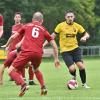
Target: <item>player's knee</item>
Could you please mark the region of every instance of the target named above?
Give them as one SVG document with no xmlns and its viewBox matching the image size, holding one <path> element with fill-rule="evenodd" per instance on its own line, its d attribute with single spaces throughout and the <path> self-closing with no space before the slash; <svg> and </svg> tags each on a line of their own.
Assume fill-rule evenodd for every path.
<svg viewBox="0 0 100 100">
<path fill-rule="evenodd" d="M 81 70 L 86 68 L 85 67 L 83 63 L 81 61 L 80 63 L 76 63 L 77 67 Z"/>
<path fill-rule="evenodd" d="M 1 66 L 1 69 L 4 70 L 6 68 L 3 64 L 3 66 Z"/>
<path fill-rule="evenodd" d="M 37 72 L 39 69 L 36 65 L 36 67 L 32 65 L 31 64 L 32 70 L 33 72 Z"/>
<path fill-rule="evenodd" d="M 69 71 L 70 72 L 74 72 L 76 69 L 74 65 L 72 65 L 68 67 Z"/>
<path fill-rule="evenodd" d="M 35 67 L 34 72 L 36 72 L 40 69 L 36 68 Z"/>
<path fill-rule="evenodd" d="M 76 69 L 71 70 L 69 71 L 72 76 L 76 76 Z"/>
</svg>

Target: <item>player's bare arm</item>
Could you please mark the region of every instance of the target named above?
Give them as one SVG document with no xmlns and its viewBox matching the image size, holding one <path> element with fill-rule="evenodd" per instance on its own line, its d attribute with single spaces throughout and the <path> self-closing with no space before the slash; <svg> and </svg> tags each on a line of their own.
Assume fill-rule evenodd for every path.
<svg viewBox="0 0 100 100">
<path fill-rule="evenodd" d="M 82 42 L 86 42 L 87 38 L 88 40 L 90 36 L 86 31 L 84 35 L 80 40 Z"/>
<path fill-rule="evenodd" d="M 44 48 L 47 44 L 48 45 L 49 42 L 46 40 L 43 45 Z M 57 34 L 53 33 L 51 35 L 53 39 L 57 36 L 55 35 Z"/>
<path fill-rule="evenodd" d="M 4 48 L 9 46 L 9 44 L 20 34 L 17 32 L 13 31 L 13 33 L 16 33 L 10 37 L 5 45 L 4 45 L 0 47 L 4 47 Z"/>
<path fill-rule="evenodd" d="M 3 33 L 3 26 L 0 26 L 0 39 L 2 37 Z"/>
<path fill-rule="evenodd" d="M 50 43 L 52 45 L 54 52 L 54 56 L 55 62 L 54 60 L 55 66 L 56 67 L 60 67 L 60 62 L 58 58 L 58 48 L 54 40 L 51 40 Z"/>
</svg>

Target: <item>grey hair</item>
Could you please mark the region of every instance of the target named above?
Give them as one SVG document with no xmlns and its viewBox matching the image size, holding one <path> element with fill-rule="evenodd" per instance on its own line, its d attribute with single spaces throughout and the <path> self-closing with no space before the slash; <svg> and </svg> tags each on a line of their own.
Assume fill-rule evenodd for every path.
<svg viewBox="0 0 100 100">
<path fill-rule="evenodd" d="M 35 12 L 33 15 L 33 20 L 39 21 L 43 20 L 43 14 L 40 12 Z"/>
</svg>

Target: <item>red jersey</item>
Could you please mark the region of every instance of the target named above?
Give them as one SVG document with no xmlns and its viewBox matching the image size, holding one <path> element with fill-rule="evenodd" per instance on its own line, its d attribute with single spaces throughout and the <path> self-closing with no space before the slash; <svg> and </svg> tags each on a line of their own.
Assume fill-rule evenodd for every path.
<svg viewBox="0 0 100 100">
<path fill-rule="evenodd" d="M 31 51 L 39 53 L 42 53 L 43 51 L 42 52 L 44 40 L 45 38 L 48 42 L 52 40 L 52 38 L 49 33 L 44 27 L 40 25 L 40 23 L 35 21 L 35 22 L 30 23 L 24 26 L 19 32 L 20 34 L 24 32 L 25 34 L 24 35 L 25 37 L 23 41 L 21 49 L 23 50 L 21 51 Z"/>
<path fill-rule="evenodd" d="M 0 26 L 3 26 L 3 17 L 4 16 L 0 15 Z"/>
<path fill-rule="evenodd" d="M 9 48 L 9 52 L 15 50 L 16 48 L 16 44 L 22 40 L 23 36 L 23 34 L 20 35 L 14 39 L 12 43 L 10 44 Z M 24 24 L 20 24 L 16 25 L 13 25 L 12 27 L 12 31 L 17 31 L 21 29 L 23 25 Z M 13 35 L 15 33 L 10 34 Z"/>
</svg>

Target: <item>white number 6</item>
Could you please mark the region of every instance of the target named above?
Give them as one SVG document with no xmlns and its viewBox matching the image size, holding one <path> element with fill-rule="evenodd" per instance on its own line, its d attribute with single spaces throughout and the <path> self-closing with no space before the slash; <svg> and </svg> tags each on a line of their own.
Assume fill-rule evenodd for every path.
<svg viewBox="0 0 100 100">
<path fill-rule="evenodd" d="M 38 38 L 39 34 L 39 28 L 34 27 L 32 30 L 32 37 L 37 38 Z"/>
</svg>

